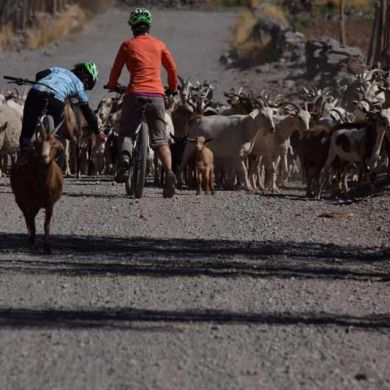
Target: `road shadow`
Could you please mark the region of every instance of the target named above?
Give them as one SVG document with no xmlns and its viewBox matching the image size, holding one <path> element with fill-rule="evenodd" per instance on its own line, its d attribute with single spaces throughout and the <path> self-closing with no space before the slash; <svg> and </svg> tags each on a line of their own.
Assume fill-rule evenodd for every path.
<svg viewBox="0 0 390 390">
<path fill-rule="evenodd" d="M 115 199 L 130 198 L 125 193 L 121 194 L 104 194 L 98 193 L 94 194 L 90 193 L 75 193 L 67 192 L 68 191 L 64 192 L 62 196 L 64 197 L 73 198 L 84 198 L 105 199 Z"/>
<path fill-rule="evenodd" d="M 366 248 L 309 242 L 202 240 L 176 239 L 165 240 L 139 237 L 130 239 L 110 237 L 53 236 L 54 256 L 43 256 L 41 252 L 30 252 L 25 249 L 26 235 L 0 233 L 0 273 L 53 274 L 83 276 L 128 275 L 158 277 L 194 277 L 203 276 L 225 278 L 247 277 L 256 278 L 347 280 L 367 280 L 385 282 L 390 280 L 390 249 Z M 19 253 L 19 260 L 14 260 L 15 253 Z"/>
<path fill-rule="evenodd" d="M 165 325 L 194 324 L 244 325 L 293 326 L 302 326 L 356 328 L 372 332 L 387 332 L 390 328 L 390 314 L 384 314 L 361 316 L 342 315 L 326 313 L 313 313 L 309 312 L 297 313 L 286 312 L 282 313 L 267 313 L 239 312 L 207 309 L 199 310 L 179 310 L 175 311 L 134 309 L 130 308 L 93 310 L 89 309 L 50 309 L 0 308 L 0 328 L 7 328 L 18 329 L 22 328 L 49 329 L 53 328 L 68 329 L 102 328 L 116 330 L 121 329 L 126 330 L 173 331 L 175 327 L 169 327 Z"/>
</svg>

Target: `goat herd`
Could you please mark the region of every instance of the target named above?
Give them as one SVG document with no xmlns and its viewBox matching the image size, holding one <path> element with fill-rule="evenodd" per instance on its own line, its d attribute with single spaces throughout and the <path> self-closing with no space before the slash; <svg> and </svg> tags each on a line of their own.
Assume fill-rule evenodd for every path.
<svg viewBox="0 0 390 390">
<path fill-rule="evenodd" d="M 352 187 L 370 186 L 373 190 L 379 178 L 390 176 L 390 75 L 379 68 L 360 73 L 346 88 L 304 89 L 295 102 L 287 101 L 280 95 L 272 99 L 265 91 L 257 95 L 241 91 L 225 93 L 228 102 L 221 104 L 213 101 L 213 86 L 206 82 L 193 84 L 188 80 L 180 79 L 179 96 L 166 98 L 166 112 L 167 134 L 172 149 L 173 168 L 179 179 L 179 184 L 185 183 L 192 188 L 196 180 L 195 172 L 199 165 L 195 158 L 202 147 L 198 140 L 208 141 L 208 161 L 202 161 L 204 170 L 213 159 L 215 184 L 218 189 L 232 189 L 238 187 L 251 191 L 270 191 L 275 192 L 293 176 L 299 175 L 306 184 L 306 193 L 308 197 L 320 198 L 322 189 L 326 185 L 334 195 L 346 195 Z M 101 156 L 106 156 L 105 164 L 96 162 L 95 169 L 106 169 L 107 173 L 115 169 L 117 129 L 120 115 L 122 95 L 105 97 L 99 105 L 98 112 L 102 124 L 108 131 L 106 147 L 100 150 Z M 157 160 L 151 157 L 151 165 L 156 184 L 162 180 Z M 208 178 L 206 192 L 212 192 L 212 179 Z M 201 192 L 198 181 L 197 193 Z"/>
<path fill-rule="evenodd" d="M 265 92 L 258 94 L 231 91 L 225 94 L 227 101 L 224 105 L 213 101 L 213 86 L 207 82 L 193 84 L 188 80 L 180 79 L 179 95 L 166 98 L 166 129 L 172 153 L 172 164 L 180 186 L 184 183 L 191 188 L 197 183 L 197 195 L 201 192 L 202 181 L 206 181 L 206 193 L 214 193 L 214 184 L 219 189 L 243 188 L 249 191 L 276 191 L 294 175 L 299 175 L 306 184 L 306 196 L 319 199 L 325 184 L 333 195 L 345 195 L 354 187 L 369 187 L 374 189 L 379 179 L 390 177 L 390 74 L 380 69 L 362 71 L 346 88 L 332 89 L 304 88 L 295 101 L 286 101 L 281 94 L 272 98 Z M 19 164 L 12 170 L 18 150 L 25 95 L 16 90 L 0 93 L 0 177 L 11 171 L 11 185 L 17 203 L 24 215 L 29 234 L 29 247 L 35 247 L 35 218 L 40 208 L 45 208 L 45 253 L 50 253 L 49 232 L 54 204 L 62 194 L 63 175 L 115 175 L 119 146 L 118 130 L 123 98 L 122 94 L 108 95 L 98 104 L 97 112 L 101 127 L 106 135 L 105 141 L 100 141 L 88 131 L 87 124 L 76 102 L 66 101 L 63 121 L 57 130 L 61 142 L 52 134 L 38 134 L 35 144 L 43 164 L 32 161 L 22 169 Z M 148 174 L 154 177 L 155 184 L 163 184 L 163 171 L 151 149 Z M 65 149 L 65 160 L 63 171 L 53 161 L 57 149 Z"/>
<path fill-rule="evenodd" d="M 224 104 L 213 101 L 213 86 L 207 82 L 196 83 L 180 78 L 179 95 L 166 98 L 166 128 L 172 152 L 173 168 L 179 180 L 179 185 L 184 182 L 191 187 L 195 185 L 195 144 L 187 141 L 202 136 L 213 154 L 215 186 L 220 189 L 244 188 L 249 191 L 276 191 L 293 176 L 298 175 L 306 182 L 306 196 L 320 198 L 324 184 L 336 195 L 349 193 L 350 187 L 368 186 L 374 187 L 377 179 L 390 174 L 390 75 L 379 68 L 360 73 L 346 88 L 335 89 L 327 88 L 320 90 L 316 88 L 304 89 L 295 102 L 287 101 L 280 95 L 271 98 L 265 91 L 257 95 L 241 91 L 224 93 L 228 101 Z M 118 131 L 123 95 L 114 93 L 102 99 L 97 108 L 100 123 L 106 134 L 106 142 L 99 142 L 88 131 L 86 123 L 76 102 L 68 101 L 65 105 L 65 120 L 58 134 L 62 134 L 66 149 L 64 171 L 65 175 L 107 174 L 114 175 L 118 153 Z M 18 147 L 25 94 L 15 91 L 2 91 L 0 95 L 0 176 L 7 173 L 14 162 Z M 151 149 L 149 174 L 154 176 L 155 184 L 161 183 L 163 179 L 158 160 Z M 213 191 L 213 184 L 209 177 L 208 191 Z"/>
</svg>

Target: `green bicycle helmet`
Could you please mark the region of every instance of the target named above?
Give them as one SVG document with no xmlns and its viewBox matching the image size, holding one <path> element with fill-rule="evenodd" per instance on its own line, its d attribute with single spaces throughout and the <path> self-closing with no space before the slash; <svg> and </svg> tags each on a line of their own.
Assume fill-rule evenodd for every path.
<svg viewBox="0 0 390 390">
<path fill-rule="evenodd" d="M 152 22 L 152 16 L 149 10 L 148 10 L 144 8 L 138 8 L 131 12 L 128 23 L 132 27 L 140 23 L 144 23 L 148 26 L 151 26 Z"/>
<path fill-rule="evenodd" d="M 83 63 L 84 67 L 87 72 L 91 77 L 92 81 L 90 90 L 91 89 L 95 86 L 95 85 L 98 79 L 98 75 L 99 75 L 98 69 L 95 63 L 93 62 L 88 61 Z"/>
</svg>

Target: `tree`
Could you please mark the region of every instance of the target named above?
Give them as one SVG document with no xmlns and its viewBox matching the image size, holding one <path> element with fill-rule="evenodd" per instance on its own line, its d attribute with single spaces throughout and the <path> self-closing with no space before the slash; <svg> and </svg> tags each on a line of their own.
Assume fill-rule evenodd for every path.
<svg viewBox="0 0 390 390">
<path fill-rule="evenodd" d="M 339 8 L 340 18 L 339 24 L 340 36 L 340 41 L 343 46 L 346 46 L 346 39 L 345 20 L 345 14 L 344 9 L 345 11 L 345 5 L 344 0 L 340 0 Z"/>
<path fill-rule="evenodd" d="M 384 68 L 390 68 L 390 0 L 377 0 L 375 3 L 375 12 L 373 25 L 368 54 L 367 55 L 367 64 L 372 67 L 380 65 Z"/>
</svg>

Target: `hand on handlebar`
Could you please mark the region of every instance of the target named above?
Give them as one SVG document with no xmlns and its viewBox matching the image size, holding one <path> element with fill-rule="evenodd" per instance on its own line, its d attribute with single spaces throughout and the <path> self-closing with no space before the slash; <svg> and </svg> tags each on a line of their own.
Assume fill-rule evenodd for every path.
<svg viewBox="0 0 390 390">
<path fill-rule="evenodd" d="M 178 91 L 177 93 L 177 90 L 173 91 L 169 88 L 165 88 L 165 94 L 167 97 L 171 97 L 177 95 Z"/>
<path fill-rule="evenodd" d="M 110 89 L 108 85 L 108 84 L 103 86 L 104 89 L 108 89 L 111 92 L 115 92 L 121 94 L 125 93 L 127 88 L 126 87 L 119 84 L 116 85 L 115 89 Z"/>
</svg>

